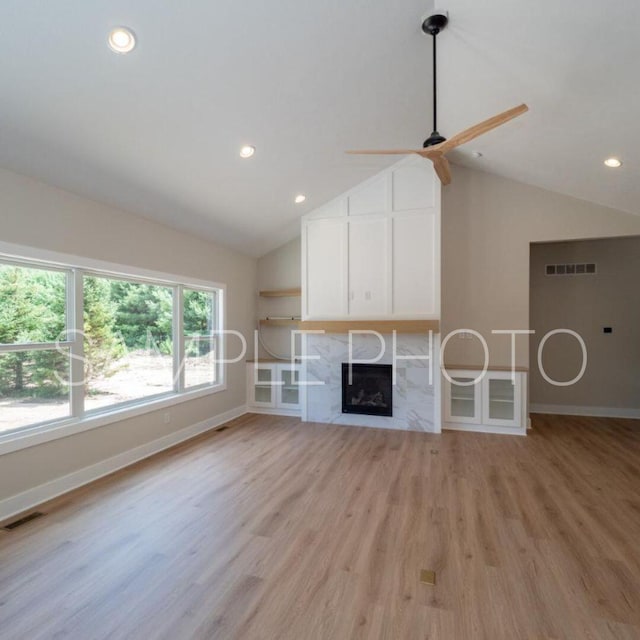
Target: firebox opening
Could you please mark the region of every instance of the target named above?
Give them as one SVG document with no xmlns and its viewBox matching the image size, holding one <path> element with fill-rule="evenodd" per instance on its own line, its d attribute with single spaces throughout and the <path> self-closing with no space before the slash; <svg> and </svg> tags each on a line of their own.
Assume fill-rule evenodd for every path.
<svg viewBox="0 0 640 640">
<path fill-rule="evenodd" d="M 392 365 L 374 364 L 354 364 L 342 363 L 342 412 L 359 414 L 385 416 L 392 416 Z M 349 384 L 349 378 L 350 368 L 352 375 L 351 384 Z"/>
</svg>

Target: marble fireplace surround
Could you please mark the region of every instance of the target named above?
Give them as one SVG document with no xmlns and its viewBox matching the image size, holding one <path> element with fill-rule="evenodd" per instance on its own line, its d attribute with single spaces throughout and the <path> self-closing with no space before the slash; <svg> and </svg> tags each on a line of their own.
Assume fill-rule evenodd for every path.
<svg viewBox="0 0 640 640">
<path fill-rule="evenodd" d="M 302 414 L 303 421 L 350 425 L 427 432 L 440 432 L 439 382 L 439 335 L 431 332 L 432 348 L 431 359 L 415 359 L 414 356 L 430 356 L 430 333 L 396 333 L 395 384 L 393 388 L 393 417 L 387 417 L 342 413 L 342 380 L 341 365 L 349 359 L 349 333 L 306 333 L 303 338 L 303 363 L 302 380 L 312 383 L 324 382 L 323 385 L 307 385 L 303 387 Z M 381 351 L 381 342 L 377 335 L 366 333 L 351 333 L 353 362 L 375 359 Z M 394 364 L 393 347 L 393 335 L 384 333 L 383 337 L 385 342 L 384 353 L 377 362 L 381 364 Z"/>
</svg>

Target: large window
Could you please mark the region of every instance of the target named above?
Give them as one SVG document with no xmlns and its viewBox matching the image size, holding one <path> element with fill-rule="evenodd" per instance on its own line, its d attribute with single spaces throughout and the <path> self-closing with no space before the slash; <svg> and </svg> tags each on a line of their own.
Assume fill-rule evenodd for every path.
<svg viewBox="0 0 640 640">
<path fill-rule="evenodd" d="M 108 412 L 222 385 L 223 373 L 220 363 L 219 334 L 222 328 L 220 314 L 222 290 L 217 287 L 198 287 L 76 269 L 0 259 L 0 433 L 62 422 L 73 423 Z"/>
</svg>

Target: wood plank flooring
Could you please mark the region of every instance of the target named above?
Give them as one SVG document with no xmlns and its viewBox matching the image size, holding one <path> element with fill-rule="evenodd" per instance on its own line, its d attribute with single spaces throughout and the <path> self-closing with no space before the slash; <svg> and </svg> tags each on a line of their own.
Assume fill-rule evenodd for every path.
<svg viewBox="0 0 640 640">
<path fill-rule="evenodd" d="M 74 639 L 411 640 L 560 640 L 627 640 L 640 638 L 640 427 L 638 421 L 534 416 L 534 430 L 528 438 L 449 432 L 437 435 L 301 423 L 295 419 L 249 415 L 232 422 L 229 430 L 203 436 L 43 506 L 46 516 L 11 532 L 0 531 L 0 639 Z M 420 584 L 421 569 L 436 570 L 436 586 Z"/>
</svg>

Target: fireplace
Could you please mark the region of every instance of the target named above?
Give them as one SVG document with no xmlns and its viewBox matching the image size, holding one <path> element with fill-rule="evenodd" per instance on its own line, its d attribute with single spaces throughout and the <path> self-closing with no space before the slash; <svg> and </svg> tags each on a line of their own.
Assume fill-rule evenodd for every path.
<svg viewBox="0 0 640 640">
<path fill-rule="evenodd" d="M 362 414 L 380 416 L 392 416 L 392 365 L 376 364 L 354 364 L 342 363 L 342 413 Z M 349 384 L 350 368 L 352 376 L 351 384 Z"/>
</svg>

